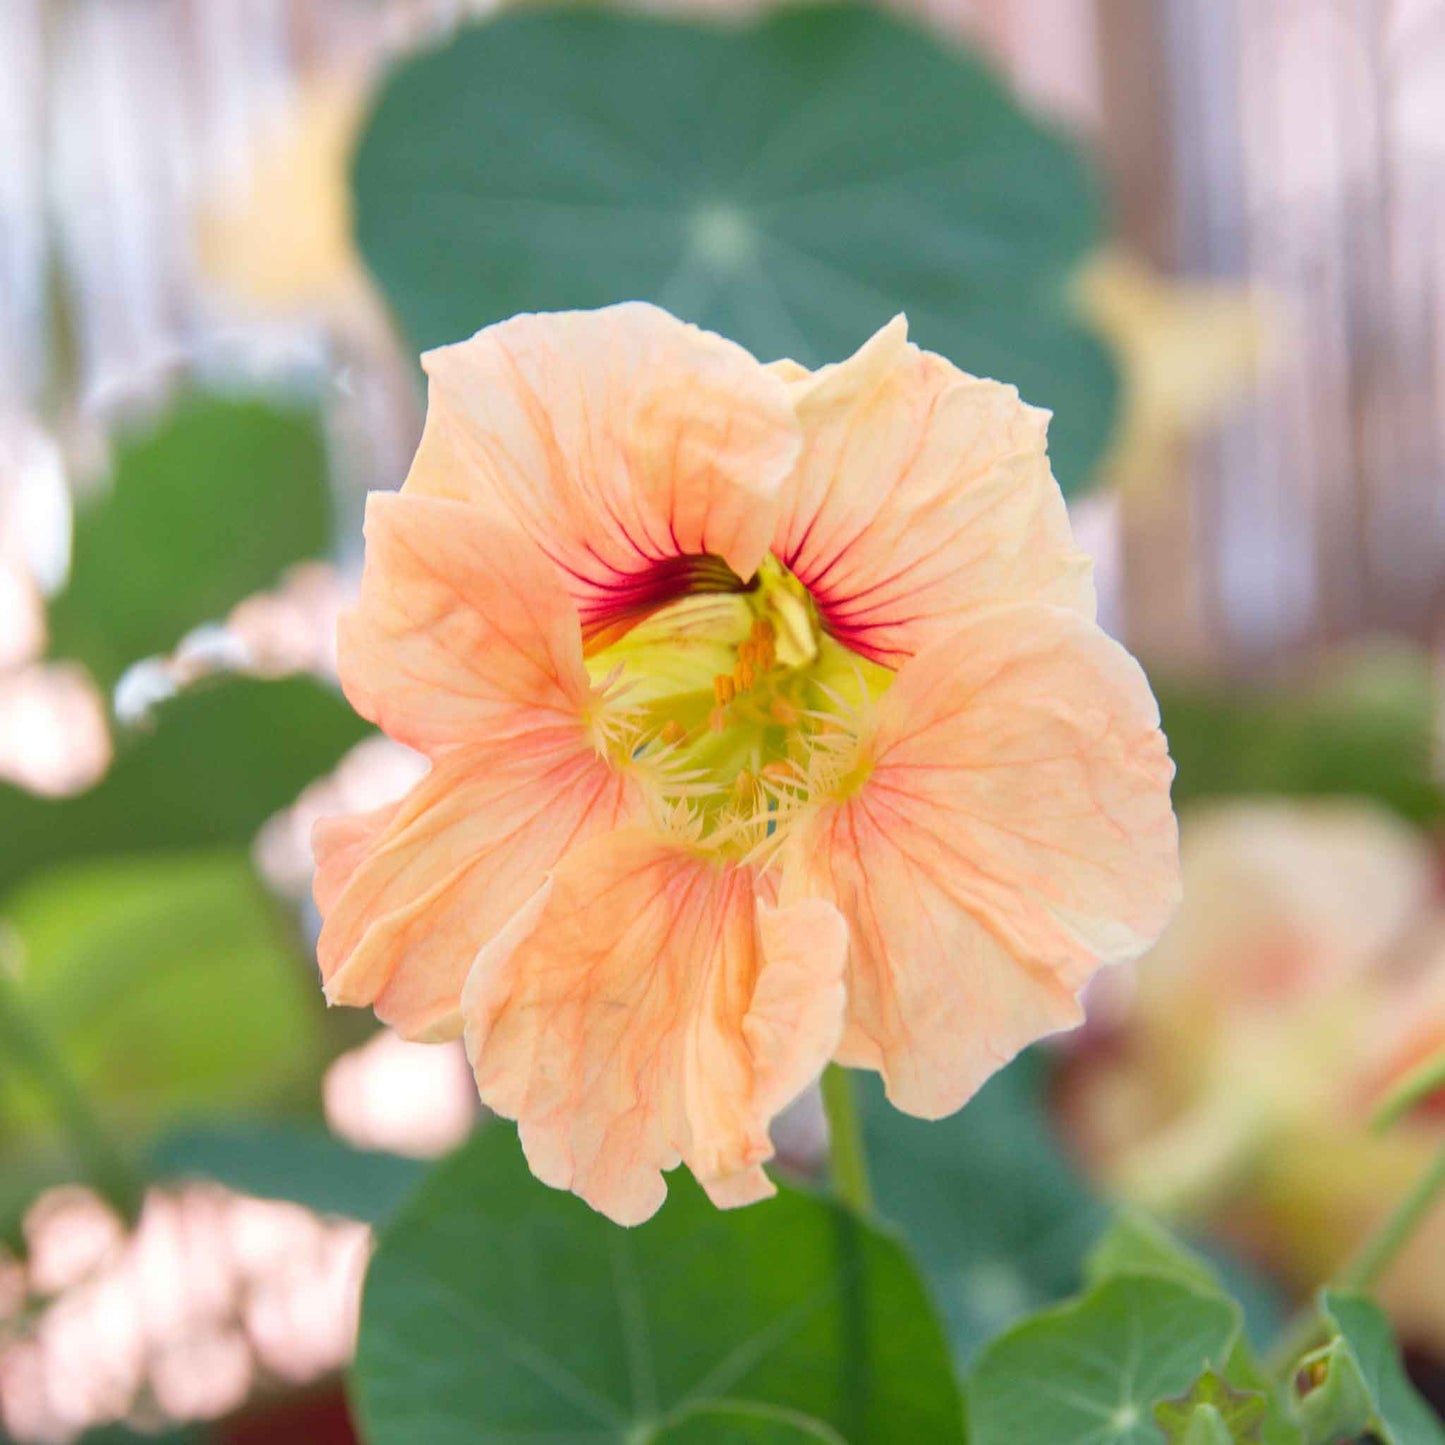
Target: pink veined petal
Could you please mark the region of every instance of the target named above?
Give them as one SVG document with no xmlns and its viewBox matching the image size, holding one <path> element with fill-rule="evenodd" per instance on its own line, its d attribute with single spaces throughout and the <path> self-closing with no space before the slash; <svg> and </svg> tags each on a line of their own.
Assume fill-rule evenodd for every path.
<svg viewBox="0 0 1445 1445">
<path fill-rule="evenodd" d="M 575 728 L 544 730 L 509 742 L 457 748 L 443 755 L 379 828 L 367 819 L 324 820 L 316 829 L 319 869 L 314 893 L 325 920 L 318 943 L 318 958 L 328 999 L 337 1004 L 373 1006 L 378 1017 L 409 1039 L 453 1038 L 461 1034 L 460 1001 L 465 978 L 479 950 L 496 934 L 570 847 L 646 812 L 639 780 L 608 765 Z"/>
<path fill-rule="evenodd" d="M 467 341 L 432 351 L 423 359 L 431 381 L 424 439 L 403 491 L 465 500 L 528 534 L 558 567 L 580 612 L 586 637 L 606 640 L 666 602 L 693 590 L 733 590 L 754 573 L 771 543 L 781 488 L 799 451 L 799 436 L 786 385 L 736 344 L 684 323 L 648 303 L 628 303 L 595 311 L 520 316 L 485 329 Z"/>
<path fill-rule="evenodd" d="M 820 1072 L 837 1043 L 842 1023 L 846 929 L 836 909 L 818 899 L 775 910 L 751 867 L 718 861 L 645 827 L 598 837 L 567 855 L 544 889 L 478 957 L 464 996 L 467 1046 L 483 1102 L 516 1121 L 532 1171 L 546 1184 L 574 1192 L 621 1224 L 637 1224 L 657 1210 L 666 1194 L 662 1172 L 684 1161 L 720 1207 L 746 1204 L 774 1192 L 761 1166 L 773 1153 L 767 1130 L 772 1117 Z"/>
<path fill-rule="evenodd" d="M 838 1060 L 883 1072 L 891 1100 L 906 1112 L 937 1118 L 961 1106 L 990 1074 L 1031 1041 L 1080 1021 L 1077 993 L 1098 965 L 1138 957 L 1161 932 L 1179 897 L 1177 832 L 1168 792 L 1173 772 L 1148 683 L 1132 658 L 1082 615 L 1069 609 L 1026 603 L 976 610 L 954 634 L 907 663 L 879 704 L 875 735 L 864 743 L 871 767 L 860 787 L 807 816 L 787 845 L 782 898 L 817 895 L 834 900 L 850 925 L 849 1017 Z"/>
<path fill-rule="evenodd" d="M 524 537 L 460 502 L 376 492 L 368 498 L 366 524 L 367 553 L 359 600 L 340 620 L 337 663 L 344 690 L 357 711 L 397 739 L 429 754 L 448 746 L 577 722 L 591 697 L 575 608 L 545 559 Z"/>
<path fill-rule="evenodd" d="M 1093 618 L 1095 601 L 1088 560 L 1073 543 L 1064 503 L 1049 467 L 1045 441 L 1048 414 L 1022 403 L 1013 387 L 973 377 L 907 341 L 907 324 L 900 315 L 849 359 L 810 375 L 788 362 L 776 374 L 788 378 L 804 436 L 803 451 L 785 496 L 773 550 L 810 590 L 826 628 L 850 649 L 893 669 L 953 630 L 963 609 L 995 601 L 1032 600 L 1067 606 Z"/>
</svg>

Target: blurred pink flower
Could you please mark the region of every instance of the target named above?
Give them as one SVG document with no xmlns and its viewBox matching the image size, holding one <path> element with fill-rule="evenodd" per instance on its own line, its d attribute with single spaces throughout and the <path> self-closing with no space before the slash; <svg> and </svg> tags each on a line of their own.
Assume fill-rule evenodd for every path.
<svg viewBox="0 0 1445 1445">
<path fill-rule="evenodd" d="M 370 1232 L 355 1222 L 322 1219 L 297 1206 L 248 1198 L 205 1183 L 148 1193 L 139 1222 L 129 1234 L 100 1198 L 72 1187 L 42 1196 L 25 1217 L 28 1264 L 5 1266 L 0 1299 L 0 1428 L 19 1441 L 63 1440 L 118 1420 L 151 1430 L 178 1421 L 214 1419 L 241 1406 L 256 1387 L 303 1384 L 340 1371 L 351 1357 Z"/>
<path fill-rule="evenodd" d="M 275 589 L 246 598 L 231 611 L 224 626 L 240 647 L 246 671 L 258 676 L 269 677 L 308 672 L 323 677 L 334 677 L 336 624 L 349 590 L 339 571 L 329 562 L 307 561 L 290 568 Z"/>
<path fill-rule="evenodd" d="M 333 1131 L 359 1148 L 384 1150 L 423 1158 L 439 1156 L 460 1144 L 476 1122 L 479 1109 L 467 1062 L 459 1044 L 441 1047 L 410 1043 L 385 1030 L 365 1044 L 342 1055 L 328 1068 L 323 1083 L 323 1098 L 327 1121 Z"/>
<path fill-rule="evenodd" d="M 75 663 L 37 663 L 9 673 L 0 673 L 0 778 L 45 796 L 65 796 L 83 791 L 99 780 L 110 766 L 112 747 L 103 695 L 84 668 Z"/>
</svg>

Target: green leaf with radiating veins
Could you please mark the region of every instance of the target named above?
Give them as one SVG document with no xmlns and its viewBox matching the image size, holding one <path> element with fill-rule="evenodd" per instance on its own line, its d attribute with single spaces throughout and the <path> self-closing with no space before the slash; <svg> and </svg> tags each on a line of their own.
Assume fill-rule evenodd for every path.
<svg viewBox="0 0 1445 1445">
<path fill-rule="evenodd" d="M 369 1445 L 504 1445 L 524 1438 L 620 1445 L 803 1445 L 890 1445 L 898 1440 L 963 1445 L 963 1411 L 943 1334 L 921 1283 L 898 1243 L 834 1202 L 785 1188 L 776 1199 L 741 1210 L 718 1212 L 679 1170 L 660 1214 L 635 1230 L 620 1229 L 572 1196 L 547 1189 L 530 1176 L 511 1128 L 493 1123 L 436 1169 L 383 1233 L 366 1284 L 352 1393 Z"/>
<path fill-rule="evenodd" d="M 914 339 L 971 372 L 1014 383 L 1026 400 L 1054 411 L 1049 444 L 1064 489 L 1084 486 L 1112 430 L 1118 381 L 1109 352 L 1066 302 L 1068 277 L 1103 235 L 1099 189 L 1077 148 L 1021 110 L 999 79 L 971 55 L 873 8 L 811 4 L 718 25 L 583 8 L 517 10 L 459 32 L 442 47 L 404 60 L 386 80 L 357 151 L 354 176 L 360 249 L 418 347 L 451 343 L 516 312 L 590 307 L 643 298 L 739 341 L 764 361 L 788 355 L 809 367 L 843 359 L 900 310 L 908 314 Z"/>
<path fill-rule="evenodd" d="M 731 1402 L 699 1404 L 685 1417 L 653 1437 L 657 1445 L 849 1445 L 836 1429 L 822 1421 L 780 1408 Z"/>
<path fill-rule="evenodd" d="M 1086 1263 L 1086 1276 L 1093 1287 L 1119 1275 L 1147 1275 L 1172 1280 L 1227 1304 L 1245 1318 L 1238 1299 L 1226 1289 L 1215 1264 L 1176 1238 L 1157 1221 L 1137 1210 L 1123 1209 L 1095 1246 Z M 1252 1427 L 1261 1445 L 1297 1445 L 1303 1439 L 1283 1389 L 1271 1379 L 1258 1360 L 1247 1335 L 1241 1329 L 1218 1372 L 1218 1380 L 1236 1396 L 1261 1401 L 1259 1416 Z M 1184 1420 L 1175 1419 L 1174 1426 L 1181 1439 L 1189 1439 L 1189 1431 L 1204 1432 L 1214 1429 L 1209 1413 L 1221 1414 L 1222 1400 L 1205 1399 L 1198 1402 L 1207 1410 L 1192 1409 Z M 1195 1383 L 1188 1394 L 1207 1388 L 1208 1374 Z M 1269 1321 L 1271 1331 L 1279 1327 L 1272 1317 Z M 1253 1294 L 1255 1281 L 1247 1279 Z"/>
<path fill-rule="evenodd" d="M 1022 1322 L 984 1350 L 968 1385 L 970 1445 L 1146 1445 L 1158 1445 L 1161 1436 L 1153 1414 L 1159 1402 L 1186 1391 L 1201 1374 L 1225 1360 L 1238 1332 L 1238 1313 L 1231 1304 L 1166 1278 L 1122 1275 L 1109 1279 L 1077 1300 Z"/>
</svg>

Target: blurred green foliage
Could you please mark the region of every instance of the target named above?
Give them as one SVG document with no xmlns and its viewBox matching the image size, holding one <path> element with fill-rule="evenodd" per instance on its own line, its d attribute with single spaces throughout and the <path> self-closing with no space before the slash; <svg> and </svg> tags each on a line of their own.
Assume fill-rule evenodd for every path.
<svg viewBox="0 0 1445 1445">
<path fill-rule="evenodd" d="M 1434 770 L 1439 705 L 1427 658 L 1389 648 L 1339 659 L 1331 669 L 1312 679 L 1253 686 L 1153 677 L 1164 727 L 1178 769 L 1173 791 L 1176 807 L 1204 798 L 1256 795 L 1356 796 L 1374 799 L 1416 823 L 1427 824 L 1445 819 L 1445 791 Z"/>
<path fill-rule="evenodd" d="M 109 487 L 79 506 L 75 521 L 70 582 L 49 608 L 50 654 L 84 662 L 104 687 L 110 687 L 132 662 L 171 649 L 197 624 L 220 619 L 248 594 L 274 585 L 287 565 L 323 553 L 331 540 L 331 502 L 319 415 L 309 406 L 193 393 L 181 396 L 157 421 L 123 431 L 117 440 Z"/>
<path fill-rule="evenodd" d="M 897 312 L 907 311 L 914 338 L 972 372 L 1012 381 L 1028 401 L 1055 410 L 1050 440 L 1055 470 L 1067 490 L 1083 486 L 1111 434 L 1118 382 L 1109 352 L 1077 319 L 1064 298 L 1069 274 L 1102 237 L 1098 186 L 1076 147 L 1023 112 L 981 61 L 873 8 L 814 5 L 713 26 L 583 8 L 515 12 L 461 31 L 444 47 L 403 61 L 387 79 L 354 161 L 357 228 L 362 251 L 414 342 L 424 348 L 456 341 L 515 312 L 597 306 L 645 298 L 740 342 L 765 361 L 786 355 L 810 367 L 843 359 Z"/>
<path fill-rule="evenodd" d="M 310 953 L 295 917 L 256 877 L 246 854 L 260 827 L 369 732 L 335 690 L 307 677 L 273 681 L 217 676 L 159 705 L 137 726 L 117 730 L 115 762 L 100 783 L 74 798 L 50 799 L 0 786 L 0 908 L 10 1043 L 0 1054 L 0 1230 L 12 1238 L 25 1205 L 43 1186 L 84 1176 L 127 1205 L 127 1156 L 168 1119 L 317 1102 L 315 1086 L 330 1046 Z M 107 689 L 133 661 L 170 648 L 201 622 L 221 618 L 248 594 L 275 584 L 284 568 L 329 546 L 329 486 L 318 418 L 311 407 L 189 394 L 152 423 L 121 436 L 111 488 L 78 513 L 71 583 L 50 610 L 52 654 L 83 661 Z M 96 1142 L 106 1127 L 118 1131 L 114 1150 Z"/>
<path fill-rule="evenodd" d="M 147 1173 L 161 1179 L 205 1178 L 250 1196 L 294 1202 L 322 1214 L 342 1216 L 377 1225 L 389 1217 L 428 1171 L 421 1161 L 385 1152 L 354 1149 L 321 1126 L 299 1121 L 232 1120 L 185 1126 L 163 1136 L 149 1154 Z"/>
<path fill-rule="evenodd" d="M 0 787 L 0 917 L 5 913 L 4 892 L 29 873 L 48 864 L 77 858 L 223 844 L 249 844 L 266 818 L 292 803 L 306 785 L 333 767 L 350 747 L 370 732 L 335 690 L 306 677 L 271 681 L 229 678 L 201 684 L 158 707 L 148 726 L 121 739 L 119 755 L 102 783 L 73 799 L 49 800 L 12 788 Z"/>
<path fill-rule="evenodd" d="M 955 1365 L 977 1358 L 967 1394 L 972 1442 L 1327 1442 L 1368 1430 L 1388 1445 L 1429 1445 L 1444 1438 L 1408 1385 L 1383 1316 L 1363 1298 L 1326 1294 L 1319 1386 L 1300 1414 L 1253 1355 L 1240 1306 L 1213 1269 L 1145 1220 L 1118 1219 L 1088 1255 L 1109 1214 L 1062 1154 L 1047 1119 L 1037 1053 L 1004 1070 L 961 1114 L 934 1124 L 903 1118 L 867 1082 L 863 1120 L 880 1213 L 916 1250 L 836 1202 L 788 1187 L 770 1204 L 721 1214 L 681 1172 L 657 1218 L 628 1233 L 530 1176 L 512 1130 L 492 1124 L 437 1168 L 344 1146 L 311 1121 L 254 1116 L 317 1103 L 315 1084 L 330 1049 L 313 962 L 294 909 L 266 893 L 247 856 L 258 828 L 369 732 L 336 692 L 314 681 L 223 678 L 184 691 L 123 735 L 109 776 L 83 796 L 54 802 L 0 787 L 0 915 L 7 991 L 147 1179 L 198 1178 L 386 1225 L 367 1288 L 355 1387 L 370 1445 L 496 1441 L 560 1432 L 626 1444 L 963 1442 L 965 1420 Z M 404 326 L 421 346 L 449 343 L 515 312 L 648 298 L 771 356 L 817 365 L 842 358 L 902 309 L 917 340 L 1053 409 L 1054 469 L 1070 490 L 1086 484 L 1114 425 L 1118 385 L 1110 355 L 1067 304 L 1066 282 L 1102 237 L 1098 189 L 1076 149 L 1020 110 L 980 62 L 872 9 L 817 5 L 721 27 L 589 10 L 513 12 L 398 65 L 383 86 L 354 163 L 359 241 Z M 103 687 L 329 545 L 332 516 L 320 422 L 310 406 L 194 394 L 118 440 L 111 484 L 77 515 L 72 581 L 50 610 L 52 656 L 84 662 Z M 1183 801 L 1239 793 L 1366 794 L 1423 823 L 1445 818 L 1445 795 L 1430 773 L 1436 702 L 1424 667 L 1369 664 L 1308 687 L 1249 692 L 1200 684 L 1159 687 Z M 0 1233 L 8 1234 L 34 1192 L 87 1166 L 32 1058 L 0 1055 Z"/>
<path fill-rule="evenodd" d="M 905 1117 L 887 1103 L 878 1079 L 860 1074 L 865 1138 L 878 1211 L 905 1231 L 945 1315 L 956 1354 L 963 1361 L 1016 1317 L 1061 1298 L 1078 1285 L 1083 1256 L 1108 1219 L 1108 1207 L 1087 1189 L 1060 1149 L 1049 1122 L 1043 1095 L 1048 1060 L 1033 1050 L 993 1077 L 967 1107 L 941 1121 Z"/>
<path fill-rule="evenodd" d="M 7 897 L 4 908 L 7 946 L 14 951 L 30 1021 L 62 1049 L 71 1075 L 112 1123 L 134 1132 L 180 1113 L 216 1111 L 280 1095 L 305 1077 L 316 1050 L 320 998 L 297 964 L 297 946 L 284 914 L 255 877 L 244 853 L 158 855 L 68 863 L 36 876 Z M 11 1138 L 47 1121 L 47 1100 L 8 1073 L 0 1089 L 0 1115 Z"/>
</svg>

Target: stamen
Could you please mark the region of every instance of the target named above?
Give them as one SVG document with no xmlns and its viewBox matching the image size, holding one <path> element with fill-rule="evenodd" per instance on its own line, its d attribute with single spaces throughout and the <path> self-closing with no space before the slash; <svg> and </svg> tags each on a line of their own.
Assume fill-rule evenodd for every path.
<svg viewBox="0 0 1445 1445">
<path fill-rule="evenodd" d="M 819 679 L 815 679 L 814 684 L 828 699 L 834 703 L 843 717 L 851 719 L 858 719 L 859 712 L 834 689 Z M 866 700 L 867 694 L 865 690 L 864 695 Z"/>
<path fill-rule="evenodd" d="M 733 800 L 741 807 L 750 808 L 756 805 L 760 791 L 758 778 L 748 769 L 743 769 L 737 775 L 733 784 Z"/>
<path fill-rule="evenodd" d="M 720 707 L 725 707 L 733 701 L 736 695 L 736 684 L 733 676 L 726 674 L 716 674 L 713 680 L 713 691 L 716 704 Z"/>
<path fill-rule="evenodd" d="M 750 661 L 740 658 L 734 667 L 733 680 L 739 693 L 745 693 L 751 690 L 755 680 L 754 667 Z"/>
<path fill-rule="evenodd" d="M 797 765 L 789 760 L 777 759 L 766 763 L 760 771 L 760 778 L 764 781 L 791 785 L 802 781 L 803 775 Z"/>
<path fill-rule="evenodd" d="M 668 719 L 663 725 L 659 732 L 659 739 L 666 746 L 674 746 L 682 742 L 686 736 L 686 731 L 676 719 Z"/>
</svg>

